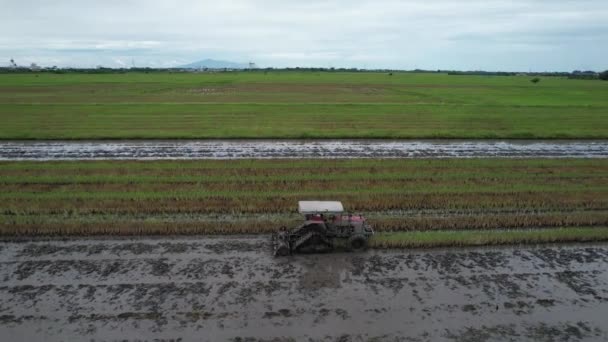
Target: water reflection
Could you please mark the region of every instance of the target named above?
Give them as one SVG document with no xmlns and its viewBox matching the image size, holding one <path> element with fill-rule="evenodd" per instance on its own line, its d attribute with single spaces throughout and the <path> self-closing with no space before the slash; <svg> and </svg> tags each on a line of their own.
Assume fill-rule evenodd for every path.
<svg viewBox="0 0 608 342">
<path fill-rule="evenodd" d="M 484 140 L 476 141 L 454 140 L 273 140 L 187 140 L 165 141 L 10 141 L 0 142 L 0 160 L 76 160 L 99 159 L 137 159 L 141 160 L 174 159 L 211 159 L 276 158 L 369 158 L 377 157 L 394 158 L 505 157 L 551 157 L 604 158 L 608 157 L 608 141 L 601 140 L 591 141 L 561 141 L 557 140 L 511 141 L 500 141 Z"/>
</svg>

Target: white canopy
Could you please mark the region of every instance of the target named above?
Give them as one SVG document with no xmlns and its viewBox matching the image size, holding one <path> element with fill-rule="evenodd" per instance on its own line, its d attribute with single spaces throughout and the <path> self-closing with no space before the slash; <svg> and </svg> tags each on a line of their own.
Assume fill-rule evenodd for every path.
<svg viewBox="0 0 608 342">
<path fill-rule="evenodd" d="M 303 214 L 317 213 L 322 212 L 342 213 L 344 210 L 342 203 L 338 201 L 299 201 L 299 212 Z"/>
</svg>

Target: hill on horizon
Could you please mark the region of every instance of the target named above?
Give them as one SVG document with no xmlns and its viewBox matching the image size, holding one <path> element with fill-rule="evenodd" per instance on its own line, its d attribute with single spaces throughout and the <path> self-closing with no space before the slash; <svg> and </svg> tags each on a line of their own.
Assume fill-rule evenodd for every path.
<svg viewBox="0 0 608 342">
<path fill-rule="evenodd" d="M 229 61 L 209 59 L 205 59 L 191 63 L 179 67 L 184 68 L 198 69 L 201 68 L 219 69 L 223 68 L 238 69 L 244 69 L 248 67 L 248 64 L 244 63 L 240 63 Z"/>
</svg>

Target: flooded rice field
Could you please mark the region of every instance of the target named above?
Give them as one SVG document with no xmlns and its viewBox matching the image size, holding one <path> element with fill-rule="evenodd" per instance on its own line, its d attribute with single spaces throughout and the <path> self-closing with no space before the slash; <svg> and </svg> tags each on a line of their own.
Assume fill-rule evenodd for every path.
<svg viewBox="0 0 608 342">
<path fill-rule="evenodd" d="M 603 140 L 589 141 L 550 140 L 514 141 L 473 140 L 469 141 L 455 140 L 264 140 L 199 140 L 147 141 L 10 141 L 0 142 L 0 160 L 75 160 L 104 159 L 132 159 L 147 160 L 170 159 L 232 159 L 255 158 L 410 158 L 493 157 L 549 157 L 604 158 L 608 157 L 608 141 Z"/>
<path fill-rule="evenodd" d="M 99 341 L 283 341 L 292 338 L 296 341 L 519 341 L 608 340 L 608 328 L 605 323 L 608 312 L 608 244 L 525 247 L 386 251 L 369 251 L 361 254 L 339 253 L 272 258 L 267 237 L 242 237 L 194 237 L 7 242 L 0 243 L 0 335 L 7 341 L 51 341 L 74 340 Z"/>
</svg>

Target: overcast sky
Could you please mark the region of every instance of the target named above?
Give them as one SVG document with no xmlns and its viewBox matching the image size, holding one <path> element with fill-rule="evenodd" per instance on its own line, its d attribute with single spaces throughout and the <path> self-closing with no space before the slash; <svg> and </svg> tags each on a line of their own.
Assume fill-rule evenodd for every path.
<svg viewBox="0 0 608 342">
<path fill-rule="evenodd" d="M 585 69 L 600 70 L 608 69 L 608 0 L 425 0 L 381 1 L 345 0 L 331 1 L 309 0 L 294 1 L 284 0 L 186 0 L 166 1 L 144 0 L 0 0 L 0 66 L 7 66 L 11 57 L 21 66 L 34 62 L 41 65 L 80 66 L 175 66 L 207 58 L 244 62 L 252 61 L 263 67 L 304 66 L 373 68 L 536 71 Z"/>
</svg>

